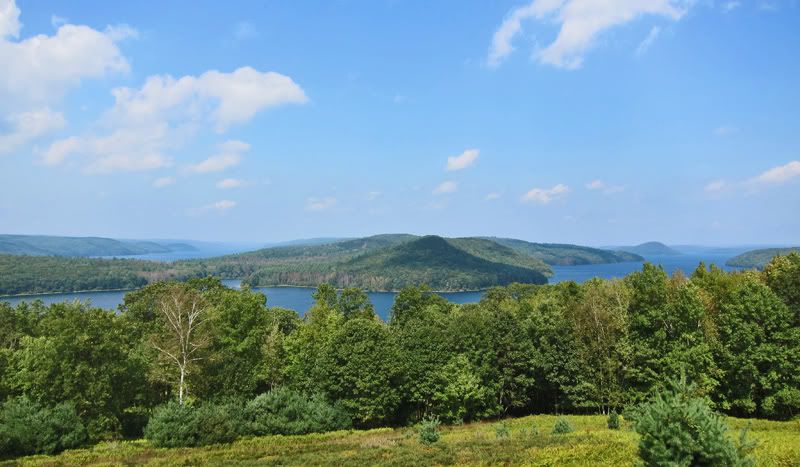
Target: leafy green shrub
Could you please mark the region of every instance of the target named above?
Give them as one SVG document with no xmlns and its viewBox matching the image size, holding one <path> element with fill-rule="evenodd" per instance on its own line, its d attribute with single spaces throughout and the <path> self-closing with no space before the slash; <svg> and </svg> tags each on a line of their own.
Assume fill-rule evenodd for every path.
<svg viewBox="0 0 800 467">
<path fill-rule="evenodd" d="M 81 445 L 87 438 L 86 429 L 71 404 L 60 404 L 52 408 L 45 407 L 23 396 L 6 401 L 0 410 L 0 453 L 7 455 L 50 454 Z"/>
<path fill-rule="evenodd" d="M 237 419 L 231 406 L 224 404 L 214 404 L 208 403 L 195 407 L 171 402 L 156 411 L 150 419 L 144 431 L 145 437 L 158 447 L 178 447 L 199 446 L 232 442 L 238 437 L 243 420 Z"/>
<path fill-rule="evenodd" d="M 559 417 L 556 421 L 553 429 L 552 434 L 565 434 L 573 432 L 573 427 L 565 417 Z"/>
<path fill-rule="evenodd" d="M 613 409 L 609 414 L 607 420 L 607 426 L 609 429 L 616 430 L 620 429 L 620 417 L 618 413 Z"/>
<path fill-rule="evenodd" d="M 273 434 L 291 435 L 330 431 L 351 428 L 353 423 L 343 408 L 337 404 L 333 406 L 320 396 L 309 397 L 296 391 L 286 388 L 280 388 L 260 395 L 248 403 L 244 408 L 244 416 L 247 422 L 247 433 L 258 436 Z"/>
<path fill-rule="evenodd" d="M 665 390 L 657 394 L 649 401 L 641 405 L 634 429 L 640 434 L 639 455 L 646 466 L 675 465 L 709 465 L 742 466 L 753 465 L 753 461 L 748 456 L 754 445 L 747 441 L 744 431 L 737 447 L 727 433 L 728 428 L 720 416 L 713 412 L 705 400 L 694 395 L 697 389 L 683 379 L 669 382 Z"/>
<path fill-rule="evenodd" d="M 504 420 L 495 426 L 495 434 L 498 439 L 506 439 L 510 437 L 510 430 L 507 423 Z"/>
<path fill-rule="evenodd" d="M 436 442 L 440 439 L 440 433 L 439 431 L 440 421 L 438 417 L 429 417 L 422 420 L 418 429 L 420 442 L 425 445 L 430 445 Z"/>
</svg>

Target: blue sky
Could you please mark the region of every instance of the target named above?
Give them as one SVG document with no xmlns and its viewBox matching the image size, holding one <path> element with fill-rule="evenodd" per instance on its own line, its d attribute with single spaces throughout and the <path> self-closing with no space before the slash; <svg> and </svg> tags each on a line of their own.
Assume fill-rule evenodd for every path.
<svg viewBox="0 0 800 467">
<path fill-rule="evenodd" d="M 0 232 L 265 242 L 297 238 L 364 235 L 391 232 L 510 236 L 529 240 L 600 245 L 658 241 L 699 244 L 800 243 L 800 6 L 797 1 L 578 0 L 486 1 L 173 2 L 0 1 Z"/>
</svg>

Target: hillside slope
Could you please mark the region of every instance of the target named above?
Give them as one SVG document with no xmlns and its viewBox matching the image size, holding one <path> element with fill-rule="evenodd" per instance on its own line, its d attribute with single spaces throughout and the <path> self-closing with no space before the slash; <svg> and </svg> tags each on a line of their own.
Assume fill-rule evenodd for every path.
<svg viewBox="0 0 800 467">
<path fill-rule="evenodd" d="M 534 243 L 516 239 L 504 238 L 489 238 L 497 243 L 534 257 L 549 265 L 575 265 L 598 264 L 615 263 L 633 261 L 645 261 L 642 257 L 636 254 L 623 251 L 612 251 L 569 244 Z"/>
<path fill-rule="evenodd" d="M 622 246 L 614 248 L 618 250 L 644 256 L 650 255 L 655 256 L 680 255 L 680 252 L 660 242 L 652 241 L 633 246 Z"/>
<path fill-rule="evenodd" d="M 774 256 L 781 255 L 786 255 L 793 252 L 800 253 L 800 247 L 792 247 L 788 248 L 772 248 L 753 250 L 743 253 L 732 258 L 727 261 L 726 265 L 734 267 L 749 268 L 763 268 Z"/>
<path fill-rule="evenodd" d="M 136 255 L 152 253 L 162 253 L 180 250 L 184 251 L 195 249 L 191 245 L 176 243 L 165 245 L 150 241 L 125 240 L 97 237 L 71 237 L 36 235 L 16 235 L 0 234 L 0 254 L 85 257 L 94 256 L 115 256 Z"/>
</svg>

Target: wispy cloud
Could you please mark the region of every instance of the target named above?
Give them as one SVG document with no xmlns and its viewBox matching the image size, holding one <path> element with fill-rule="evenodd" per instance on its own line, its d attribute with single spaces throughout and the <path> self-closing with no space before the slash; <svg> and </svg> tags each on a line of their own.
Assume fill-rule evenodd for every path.
<svg viewBox="0 0 800 467">
<path fill-rule="evenodd" d="M 521 200 L 524 202 L 532 202 L 544 205 L 548 204 L 554 200 L 563 197 L 570 191 L 569 187 L 563 184 L 558 184 L 551 188 L 533 188 L 522 196 Z"/>
<path fill-rule="evenodd" d="M 369 201 L 373 201 L 380 197 L 383 194 L 379 191 L 372 191 L 368 193 L 367 192 L 366 199 Z"/>
<path fill-rule="evenodd" d="M 241 162 L 241 154 L 249 150 L 251 145 L 234 139 L 218 145 L 219 153 L 212 156 L 196 164 L 187 166 L 187 170 L 197 173 L 203 173 L 218 172 L 237 165 Z"/>
<path fill-rule="evenodd" d="M 259 34 L 255 26 L 251 23 L 247 21 L 239 21 L 234 27 L 233 33 L 234 37 L 237 41 L 240 41 L 257 38 Z"/>
<path fill-rule="evenodd" d="M 599 191 L 605 194 L 611 194 L 623 192 L 625 189 L 625 187 L 620 185 L 609 185 L 605 182 L 601 180 L 597 179 L 586 184 L 586 189 L 593 191 Z"/>
<path fill-rule="evenodd" d="M 636 56 L 643 56 L 656 40 L 660 34 L 661 28 L 657 26 L 653 26 L 646 37 L 642 41 L 638 46 L 636 50 Z"/>
<path fill-rule="evenodd" d="M 478 149 L 469 149 L 457 156 L 452 156 L 448 157 L 447 162 L 446 171 L 452 171 L 463 170 L 473 165 L 479 156 L 480 152 Z"/>
<path fill-rule="evenodd" d="M 780 185 L 800 176 L 800 161 L 792 161 L 784 165 L 772 168 L 749 180 L 749 184 L 752 186 L 757 186 Z"/>
<path fill-rule="evenodd" d="M 335 197 L 309 197 L 306 201 L 305 209 L 308 211 L 323 211 L 328 210 L 336 205 L 338 201 Z"/>
<path fill-rule="evenodd" d="M 723 180 L 719 179 L 718 180 L 714 180 L 710 182 L 704 187 L 704 191 L 711 193 L 716 193 L 720 192 L 727 187 L 727 183 Z"/>
<path fill-rule="evenodd" d="M 498 192 L 491 192 L 486 195 L 486 200 L 489 201 L 500 199 L 502 196 L 502 194 Z"/>
<path fill-rule="evenodd" d="M 514 50 L 513 39 L 522 31 L 522 21 L 534 19 L 541 22 L 553 22 L 561 27 L 554 41 L 534 53 L 534 58 L 541 63 L 564 69 L 576 69 L 581 67 L 586 53 L 594 44 L 598 36 L 609 29 L 623 25 L 646 15 L 660 16 L 675 22 L 685 15 L 692 2 L 688 0 L 627 0 L 623 2 L 618 1 L 588 0 L 534 0 L 527 5 L 514 9 L 506 18 L 494 34 L 487 61 L 490 66 L 497 66 Z"/>
<path fill-rule="evenodd" d="M 435 195 L 439 195 L 453 193 L 457 191 L 457 183 L 453 181 L 445 181 L 440 184 L 431 192 Z"/>
<path fill-rule="evenodd" d="M 741 6 L 741 2 L 737 0 L 730 0 L 732 1 L 727 1 L 722 3 L 722 8 L 723 12 L 727 13 L 736 9 L 740 7 Z"/>
<path fill-rule="evenodd" d="M 216 184 L 217 188 L 222 189 L 228 189 L 237 188 L 241 187 L 245 185 L 245 181 L 240 179 L 230 178 L 226 178 L 221 180 Z"/>
<path fill-rule="evenodd" d="M 161 188 L 166 187 L 172 185 L 176 183 L 176 179 L 175 177 L 171 177 L 167 176 L 169 177 L 162 177 L 157 179 L 152 182 L 152 186 L 157 188 Z"/>
<path fill-rule="evenodd" d="M 729 125 L 722 125 L 714 129 L 713 134 L 716 136 L 722 137 L 732 135 L 738 132 L 738 130 L 736 127 Z"/>
</svg>

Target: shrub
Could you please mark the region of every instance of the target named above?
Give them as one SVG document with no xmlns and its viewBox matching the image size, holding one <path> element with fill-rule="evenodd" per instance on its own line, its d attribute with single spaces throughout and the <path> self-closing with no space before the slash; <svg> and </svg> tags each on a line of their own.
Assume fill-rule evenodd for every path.
<svg viewBox="0 0 800 467">
<path fill-rule="evenodd" d="M 727 426 L 719 415 L 713 412 L 704 399 L 692 396 L 696 390 L 693 385 L 688 385 L 684 379 L 669 382 L 665 390 L 657 394 L 649 401 L 641 405 L 635 425 L 635 430 L 640 434 L 639 455 L 644 464 L 648 466 L 667 465 L 715 465 L 736 466 L 753 465 L 753 461 L 748 456 L 753 447 L 752 443 L 748 442 L 743 431 L 738 448 L 727 434 Z"/>
<path fill-rule="evenodd" d="M 438 417 L 430 417 L 422 420 L 419 426 L 419 439 L 422 444 L 426 445 L 430 445 L 436 442 L 440 439 L 440 435 L 439 431 L 440 421 Z"/>
<path fill-rule="evenodd" d="M 156 411 L 150 419 L 144 431 L 145 437 L 157 447 L 179 447 L 198 446 L 231 442 L 237 438 L 242 421 L 237 419 L 231 406 L 224 404 L 214 404 L 208 403 L 195 407 L 171 402 Z"/>
<path fill-rule="evenodd" d="M 573 432 L 573 428 L 567 419 L 563 417 L 559 417 L 556 421 L 553 429 L 552 434 L 565 434 Z"/>
<path fill-rule="evenodd" d="M 280 388 L 260 395 L 248 403 L 244 409 L 244 416 L 247 421 L 247 433 L 257 436 L 274 434 L 292 435 L 331 431 L 352 428 L 352 421 L 343 408 L 339 404 L 332 405 L 319 395 L 310 397 L 296 391 L 285 388 Z"/>
<path fill-rule="evenodd" d="M 77 447 L 87 440 L 86 429 L 71 404 L 60 404 L 52 408 L 41 405 L 24 396 L 6 401 L 0 410 L 0 453 L 7 455 L 50 454 L 56 453 L 66 449 Z"/>
<path fill-rule="evenodd" d="M 609 429 L 616 430 L 620 429 L 620 417 L 618 413 L 613 409 L 608 416 L 607 422 L 607 426 Z"/>
<path fill-rule="evenodd" d="M 504 420 L 495 426 L 495 434 L 498 439 L 505 439 L 510 437 L 510 430 L 507 423 Z"/>
</svg>

